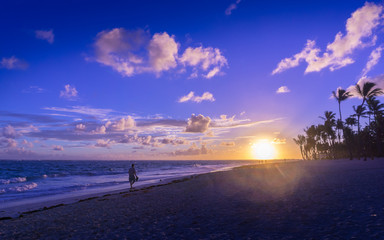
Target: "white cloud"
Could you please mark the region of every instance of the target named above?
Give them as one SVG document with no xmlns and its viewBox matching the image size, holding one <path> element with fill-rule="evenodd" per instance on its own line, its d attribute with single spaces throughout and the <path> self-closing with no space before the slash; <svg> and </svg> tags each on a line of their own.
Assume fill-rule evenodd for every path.
<svg viewBox="0 0 384 240">
<path fill-rule="evenodd" d="M 9 58 L 4 58 L 4 56 L 0 62 L 0 68 L 13 69 L 20 69 L 24 70 L 24 69 L 28 68 L 28 63 L 27 63 L 24 61 L 19 59 L 14 56 L 13 56 Z"/>
<path fill-rule="evenodd" d="M 53 150 L 58 151 L 63 151 L 64 150 L 63 146 L 57 145 L 53 145 L 52 148 Z"/>
<path fill-rule="evenodd" d="M 272 74 L 276 74 L 297 66 L 303 61 L 307 62 L 308 65 L 305 71 L 305 73 L 322 71 L 321 70 L 328 67 L 332 71 L 353 63 L 355 61 L 349 56 L 357 49 L 375 45 L 377 37 L 372 31 L 379 25 L 382 17 L 383 6 L 366 2 L 364 6 L 356 10 L 347 21 L 346 28 L 346 33 L 344 36 L 341 32 L 337 33 L 333 42 L 328 44 L 325 52 L 320 56 L 321 50 L 314 45 L 316 45 L 315 41 L 308 40 L 304 49 L 292 57 L 281 60 L 276 69 L 273 70 Z"/>
<path fill-rule="evenodd" d="M 174 36 L 170 36 L 165 32 L 161 34 L 159 33 L 154 34 L 149 44 L 148 50 L 149 52 L 149 61 L 151 66 L 154 71 L 159 72 L 163 71 L 168 70 L 177 66 L 176 60 L 178 51 L 178 43 L 175 43 Z"/>
<path fill-rule="evenodd" d="M 207 72 L 209 72 L 205 75 L 202 75 L 206 78 L 212 78 L 220 72 L 221 68 L 227 65 L 227 59 L 223 56 L 218 48 L 214 48 L 210 47 L 205 48 L 201 47 L 194 48 L 188 47 L 179 59 L 181 63 L 187 66 L 198 67 Z"/>
<path fill-rule="evenodd" d="M 15 129 L 10 125 L 6 125 L 8 126 L 3 127 L 2 132 L 2 136 L 6 137 L 7 138 L 15 138 L 19 135 Z"/>
<path fill-rule="evenodd" d="M 109 122 L 106 124 L 108 128 L 110 124 L 110 127 L 113 129 L 119 131 L 124 131 L 132 128 L 135 127 L 135 120 L 130 116 L 125 117 L 127 118 L 120 118 L 122 119 L 115 121 L 117 122 Z"/>
<path fill-rule="evenodd" d="M 231 15 L 233 10 L 234 10 L 238 7 L 236 6 L 242 1 L 240 0 L 236 0 L 236 2 L 229 5 L 227 9 L 225 10 L 225 14 L 227 15 Z"/>
<path fill-rule="evenodd" d="M 249 119 L 236 119 L 235 121 L 235 115 L 228 119 L 226 115 L 222 115 L 221 114 L 220 119 L 213 119 L 210 124 L 211 129 L 229 129 L 233 128 L 250 127 L 262 124 L 272 123 L 276 121 L 282 120 L 284 118 L 277 118 L 268 120 L 256 121 L 252 121 Z"/>
<path fill-rule="evenodd" d="M 123 138 L 118 139 L 117 142 L 119 143 L 123 143 L 127 144 L 132 143 L 136 143 L 142 145 L 152 145 L 156 144 L 156 140 L 153 139 L 152 136 L 149 135 L 145 136 L 139 136 L 136 134 L 134 135 L 124 135 Z"/>
<path fill-rule="evenodd" d="M 5 148 L 13 148 L 17 147 L 17 143 L 14 139 L 10 138 L 0 138 L 0 147 Z"/>
<path fill-rule="evenodd" d="M 276 93 L 280 94 L 281 93 L 286 93 L 290 92 L 290 89 L 286 86 L 282 86 L 278 88 L 276 92 Z"/>
<path fill-rule="evenodd" d="M 193 91 L 192 91 L 187 95 L 182 97 L 177 101 L 180 103 L 191 101 L 194 102 L 199 103 L 203 101 L 210 101 L 212 102 L 216 100 L 210 92 L 204 92 L 202 96 L 195 96 Z"/>
<path fill-rule="evenodd" d="M 47 31 L 43 30 L 36 30 L 35 33 L 36 38 L 39 39 L 45 40 L 49 43 L 52 44 L 54 41 L 54 36 L 53 31 L 52 29 Z"/>
<path fill-rule="evenodd" d="M 378 47 L 372 51 L 369 57 L 369 59 L 365 67 L 362 72 L 362 76 L 366 76 L 369 71 L 376 65 L 381 57 L 381 53 L 384 47 L 380 46 Z"/>
<path fill-rule="evenodd" d="M 147 33 L 142 30 L 130 31 L 123 28 L 116 28 L 109 31 L 107 30 L 101 32 L 97 34 L 96 41 L 94 44 L 95 54 L 95 60 L 100 63 L 111 67 L 118 72 L 124 76 L 128 77 L 133 75 L 137 72 L 137 68 L 143 63 L 143 59 L 136 54 L 144 45 L 148 38 Z"/>
<path fill-rule="evenodd" d="M 76 130 L 85 130 L 86 126 L 83 124 L 77 124 L 76 126 Z"/>
<path fill-rule="evenodd" d="M 202 144 L 200 148 L 199 149 L 195 143 L 194 143 L 187 149 L 181 150 L 177 150 L 173 152 L 173 155 L 198 155 L 207 154 L 211 152 L 211 150 L 206 147 L 206 144 Z"/>
<path fill-rule="evenodd" d="M 208 130 L 209 125 L 211 121 L 211 120 L 208 116 L 206 117 L 200 114 L 196 116 L 197 115 L 193 114 L 192 113 L 191 118 L 188 119 L 188 124 L 185 131 L 188 132 L 197 132 L 202 133 Z"/>
<path fill-rule="evenodd" d="M 184 145 L 188 144 L 188 141 L 183 138 L 174 139 L 168 138 L 164 138 L 159 140 L 159 143 L 163 144 L 180 145 Z"/>
<path fill-rule="evenodd" d="M 153 72 L 157 74 L 176 68 L 180 65 L 193 67 L 193 72 L 191 76 L 197 77 L 198 75 L 196 67 L 200 67 L 205 72 L 202 76 L 208 78 L 213 77 L 220 73 L 221 68 L 227 64 L 226 58 L 222 56 L 219 49 L 210 47 L 206 48 L 199 47 L 197 48 L 187 48 L 180 58 L 178 54 L 180 44 L 175 41 L 175 37 L 166 32 L 160 33 L 156 33 L 152 36 L 147 32 L 142 30 L 130 31 L 123 28 L 114 28 L 116 29 L 101 31 L 97 36 L 94 44 L 95 56 L 95 61 L 107 66 L 111 67 L 125 77 L 130 77 L 136 74 L 147 72 Z M 183 73 L 186 69 L 178 69 L 177 73 Z"/>
<path fill-rule="evenodd" d="M 96 129 L 91 131 L 91 133 L 96 134 L 106 134 L 106 127 L 103 125 L 96 128 Z"/>
<path fill-rule="evenodd" d="M 33 146 L 33 143 L 28 141 L 24 139 L 22 142 L 22 144 L 30 148 L 34 147 Z"/>
<path fill-rule="evenodd" d="M 66 88 L 62 91 L 60 91 L 60 97 L 65 98 L 69 100 L 76 100 L 77 96 L 78 96 L 78 92 L 75 87 L 68 84 L 63 87 Z"/>
<path fill-rule="evenodd" d="M 103 109 L 93 108 L 86 106 L 74 106 L 70 108 L 52 107 L 46 107 L 42 109 L 46 110 L 62 112 L 68 112 L 86 115 L 94 116 L 102 118 L 107 116 L 110 113 L 114 111 L 111 109 Z"/>
<path fill-rule="evenodd" d="M 101 139 L 99 139 L 95 145 L 97 147 L 105 147 L 109 148 L 114 142 L 109 139 L 105 140 Z"/>
</svg>

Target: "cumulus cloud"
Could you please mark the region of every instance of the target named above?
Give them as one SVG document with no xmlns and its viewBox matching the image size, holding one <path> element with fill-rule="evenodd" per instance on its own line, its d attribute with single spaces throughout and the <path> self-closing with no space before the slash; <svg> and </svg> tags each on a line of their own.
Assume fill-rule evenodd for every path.
<svg viewBox="0 0 384 240">
<path fill-rule="evenodd" d="M 15 57 L 16 56 L 13 56 L 9 58 L 5 58 L 3 57 L 0 62 L 0 68 L 13 69 L 19 69 L 23 70 L 27 68 L 28 68 L 28 63 Z"/>
<path fill-rule="evenodd" d="M 192 91 L 187 95 L 183 96 L 177 101 L 180 103 L 191 101 L 194 102 L 199 103 L 203 101 L 210 101 L 212 102 L 216 100 L 210 92 L 204 92 L 202 96 L 195 96 L 193 91 Z"/>
<path fill-rule="evenodd" d="M 123 28 L 116 28 L 109 31 L 107 30 L 101 32 L 97 34 L 96 40 L 94 44 L 95 54 L 95 60 L 100 63 L 111 67 L 118 72 L 124 76 L 128 77 L 133 75 L 137 70 L 143 62 L 142 58 L 138 56 L 138 52 L 143 46 L 147 40 L 148 37 L 146 32 L 142 30 L 130 31 Z"/>
<path fill-rule="evenodd" d="M 211 150 L 207 148 L 205 144 L 202 144 L 200 148 L 199 149 L 195 143 L 194 143 L 187 149 L 173 151 L 173 155 L 200 155 L 207 154 L 211 152 Z"/>
<path fill-rule="evenodd" d="M 369 57 L 369 59 L 365 67 L 362 72 L 362 76 L 366 76 L 369 71 L 376 65 L 381 57 L 381 53 L 384 47 L 380 46 L 378 47 L 372 51 Z"/>
<path fill-rule="evenodd" d="M 290 92 L 290 89 L 286 86 L 282 86 L 278 88 L 276 92 L 276 93 L 280 94 L 281 93 L 286 93 Z"/>
<path fill-rule="evenodd" d="M 77 124 L 76 126 L 76 130 L 85 130 L 86 126 L 83 124 Z"/>
<path fill-rule="evenodd" d="M 179 48 L 180 44 L 176 41 L 174 36 L 170 35 L 166 32 L 160 33 L 156 33 L 152 36 L 146 31 L 140 30 L 132 31 L 121 28 L 114 28 L 116 29 L 101 31 L 97 36 L 94 44 L 95 56 L 94 60 L 104 65 L 111 67 L 125 77 L 130 77 L 136 74 L 147 72 L 153 72 L 157 74 L 176 68 L 180 65 L 193 67 L 194 76 L 198 77 L 197 69 L 199 66 L 206 74 L 201 75 L 210 78 L 218 74 L 223 66 L 227 65 L 227 60 L 221 53 L 219 49 L 210 47 L 187 48 L 180 58 L 179 55 Z M 185 72 L 185 69 L 179 69 L 179 72 Z"/>
<path fill-rule="evenodd" d="M 78 95 L 78 92 L 75 87 L 68 84 L 63 87 L 66 88 L 62 91 L 60 91 L 60 97 L 63 98 L 70 100 L 76 100 Z"/>
<path fill-rule="evenodd" d="M 188 124 L 185 131 L 188 132 L 197 132 L 202 133 L 208 130 L 209 125 L 211 121 L 211 120 L 208 116 L 206 117 L 200 114 L 196 116 L 197 115 L 193 114 L 192 113 L 191 118 L 188 119 Z"/>
<path fill-rule="evenodd" d="M 116 141 L 118 143 L 125 143 L 123 144 L 135 143 L 140 145 L 144 145 L 148 146 L 148 145 L 152 146 L 156 146 L 158 145 L 156 140 L 149 135 L 142 136 L 138 136 L 137 134 L 133 135 L 125 135 L 121 138 Z"/>
<path fill-rule="evenodd" d="M 99 139 L 95 145 L 97 147 L 108 147 L 108 148 L 112 145 L 110 144 L 114 144 L 112 143 L 114 142 L 109 139 L 105 140 L 101 139 Z"/>
<path fill-rule="evenodd" d="M 92 130 L 92 133 L 95 134 L 106 134 L 106 127 L 103 125 L 98 127 L 94 130 Z"/>
<path fill-rule="evenodd" d="M 177 66 L 176 60 L 178 51 L 178 44 L 174 41 L 174 36 L 170 36 L 165 32 L 161 34 L 159 33 L 154 34 L 149 44 L 148 50 L 149 52 L 149 61 L 151 66 L 154 71 L 159 72 L 163 71 L 168 70 Z"/>
<path fill-rule="evenodd" d="M 6 137 L 7 138 L 15 138 L 19 135 L 15 129 L 10 125 L 6 125 L 8 126 L 3 127 L 2 132 L 2 136 Z"/>
<path fill-rule="evenodd" d="M 321 70 L 328 67 L 332 71 L 354 63 L 354 61 L 351 57 L 351 54 L 357 49 L 375 45 L 377 37 L 373 32 L 380 23 L 382 16 L 383 6 L 366 2 L 364 6 L 356 10 L 347 21 L 345 36 L 342 32 L 337 33 L 333 42 L 328 44 L 324 53 L 320 55 L 321 50 L 314 45 L 316 45 L 315 41 L 308 40 L 306 45 L 303 50 L 292 57 L 281 60 L 277 67 L 273 70 L 272 74 L 276 74 L 297 66 L 304 61 L 308 64 L 305 73 L 322 71 Z"/>
<path fill-rule="evenodd" d="M 106 125 L 106 126 L 111 128 L 114 130 L 120 131 L 124 131 L 133 128 L 135 125 L 135 120 L 130 116 L 125 117 L 127 118 L 121 118 L 121 119 L 114 122 L 108 122 Z"/>
<path fill-rule="evenodd" d="M 180 58 L 180 62 L 186 66 L 199 67 L 208 73 L 204 76 L 207 78 L 211 78 L 218 74 L 221 68 L 227 65 L 227 59 L 223 56 L 218 48 L 214 48 L 210 47 L 204 48 L 201 46 L 196 48 L 188 47 L 184 52 Z"/>
<path fill-rule="evenodd" d="M 22 144 L 30 148 L 34 147 L 33 146 L 33 143 L 28 141 L 24 139 L 21 143 Z"/>
<path fill-rule="evenodd" d="M 225 14 L 227 15 L 231 15 L 233 10 L 234 10 L 238 7 L 236 6 L 242 1 L 240 0 L 236 0 L 236 2 L 229 5 L 227 9 L 225 10 Z"/>
<path fill-rule="evenodd" d="M 63 146 L 57 145 L 53 145 L 52 148 L 53 150 L 58 151 L 63 151 L 64 150 Z"/>
<path fill-rule="evenodd" d="M 47 31 L 45 30 L 37 30 L 35 31 L 35 35 L 37 39 L 46 40 L 48 43 L 53 44 L 54 40 L 54 34 L 52 29 Z"/>
<path fill-rule="evenodd" d="M 17 143 L 14 139 L 10 138 L 0 138 L 0 147 L 5 148 L 13 148 L 17 147 Z"/>
<path fill-rule="evenodd" d="M 188 141 L 182 138 L 176 139 L 164 138 L 159 140 L 159 143 L 163 144 L 178 145 L 184 145 L 188 144 Z"/>
</svg>

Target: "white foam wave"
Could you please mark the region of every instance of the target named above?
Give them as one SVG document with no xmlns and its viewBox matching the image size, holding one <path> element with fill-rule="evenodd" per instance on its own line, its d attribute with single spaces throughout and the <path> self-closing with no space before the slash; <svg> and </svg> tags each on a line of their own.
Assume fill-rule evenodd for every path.
<svg viewBox="0 0 384 240">
<path fill-rule="evenodd" d="M 23 192 L 25 191 L 30 190 L 37 187 L 39 185 L 33 182 L 32 183 L 21 186 L 18 186 L 9 188 L 10 191 Z"/>
<path fill-rule="evenodd" d="M 4 185 L 6 184 L 15 183 L 19 183 L 27 181 L 27 178 L 25 177 L 14 177 L 16 178 L 4 179 L 0 179 L 0 183 Z"/>
<path fill-rule="evenodd" d="M 10 182 L 10 180 L 6 179 L 0 179 L 0 183 L 6 185 L 4 184 L 9 184 Z"/>
<path fill-rule="evenodd" d="M 15 177 L 17 178 L 13 178 L 9 179 L 11 180 L 11 183 L 23 182 L 27 181 L 27 178 L 25 177 Z"/>
</svg>

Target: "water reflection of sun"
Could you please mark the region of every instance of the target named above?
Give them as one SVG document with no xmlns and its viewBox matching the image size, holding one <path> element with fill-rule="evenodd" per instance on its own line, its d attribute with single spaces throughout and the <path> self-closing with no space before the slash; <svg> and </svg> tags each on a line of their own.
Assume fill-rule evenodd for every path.
<svg viewBox="0 0 384 240">
<path fill-rule="evenodd" d="M 263 139 L 264 140 L 260 140 L 255 143 L 253 143 L 251 147 L 252 157 L 255 159 L 259 159 L 263 160 L 274 159 L 276 156 L 276 150 L 274 146 L 270 141 Z"/>
</svg>

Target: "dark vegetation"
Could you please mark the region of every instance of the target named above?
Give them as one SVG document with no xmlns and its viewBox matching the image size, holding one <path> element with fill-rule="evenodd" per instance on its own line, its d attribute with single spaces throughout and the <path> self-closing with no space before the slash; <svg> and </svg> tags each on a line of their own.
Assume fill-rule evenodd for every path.
<svg viewBox="0 0 384 240">
<path fill-rule="evenodd" d="M 354 114 L 342 120 L 341 103 L 351 97 L 352 93 L 343 89 L 339 88 L 333 93 L 333 97 L 337 100 L 339 111 L 339 118 L 336 120 L 336 113 L 327 110 L 320 118 L 324 120 L 323 124 L 313 125 L 304 129 L 304 135 L 299 135 L 293 139 L 297 145 L 299 145 L 302 157 L 305 160 L 327 159 L 354 158 L 367 160 L 367 158 L 384 157 L 384 105 L 376 97 L 383 94 L 383 90 L 377 87 L 375 83 L 368 81 L 364 83 L 355 85 L 355 94 L 362 98 L 362 105 L 353 106 Z M 363 117 L 368 120 L 365 126 L 361 126 Z"/>
</svg>

